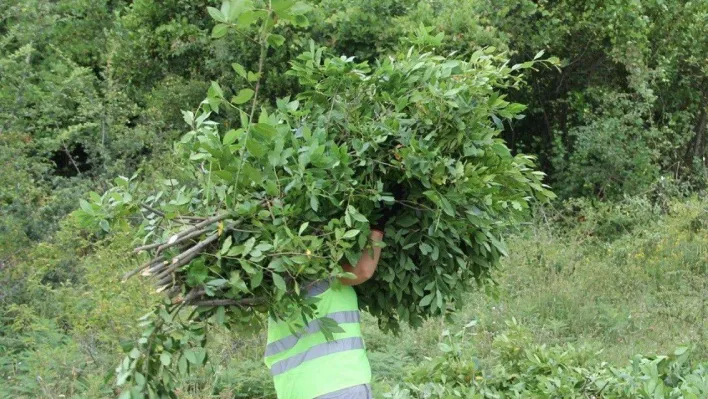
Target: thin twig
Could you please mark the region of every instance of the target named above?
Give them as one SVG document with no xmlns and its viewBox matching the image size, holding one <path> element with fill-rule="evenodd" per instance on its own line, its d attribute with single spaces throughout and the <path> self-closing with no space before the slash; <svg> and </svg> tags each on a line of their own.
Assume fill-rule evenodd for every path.
<svg viewBox="0 0 708 399">
<path fill-rule="evenodd" d="M 246 298 L 238 300 L 230 299 L 222 299 L 210 300 L 196 301 L 188 304 L 190 305 L 204 307 L 213 306 L 239 306 L 243 307 L 254 306 L 264 303 L 267 299 L 260 297 L 256 297 L 254 298 Z"/>
<path fill-rule="evenodd" d="M 267 254 L 265 255 L 270 257 L 281 256 L 306 256 L 309 258 L 328 259 L 328 257 L 311 254 L 304 253 L 290 252 L 280 252 L 278 253 L 273 253 Z"/>
<path fill-rule="evenodd" d="M 238 182 L 243 168 L 246 157 L 244 152 L 249 138 L 250 130 L 255 113 L 262 77 L 262 73 L 265 60 L 267 53 L 267 36 L 264 38 L 265 24 L 271 14 L 271 10 L 269 10 L 268 15 L 261 27 L 261 32 L 259 32 L 259 39 L 258 43 L 260 46 L 260 51 L 256 84 L 254 88 L 254 94 L 251 105 L 251 109 L 248 121 L 248 126 L 242 126 L 246 131 L 243 147 L 239 150 L 239 154 L 241 161 L 236 176 L 235 181 Z"/>
<path fill-rule="evenodd" d="M 78 175 L 81 176 L 82 174 L 78 166 L 72 156 L 65 143 L 62 143 L 63 148 L 67 156 L 76 170 Z"/>
<path fill-rule="evenodd" d="M 141 203 L 140 206 L 149 211 L 159 216 L 164 217 L 165 215 L 164 213 L 144 203 Z"/>
<path fill-rule="evenodd" d="M 424 205 L 416 203 L 411 201 L 403 200 L 397 200 L 394 202 L 400 203 L 400 204 L 409 208 L 418 210 L 422 211 L 426 210 L 431 211 L 435 211 L 434 209 L 427 207 Z M 413 204 L 419 206 L 423 208 L 419 208 L 408 204 Z"/>
<path fill-rule="evenodd" d="M 189 224 L 195 221 L 202 221 L 207 219 L 205 217 L 191 216 L 186 216 L 178 215 L 172 220 L 174 220 L 182 224 Z M 165 213 L 154 208 L 144 203 L 141 203 L 141 207 L 161 217 L 166 217 Z"/>
</svg>

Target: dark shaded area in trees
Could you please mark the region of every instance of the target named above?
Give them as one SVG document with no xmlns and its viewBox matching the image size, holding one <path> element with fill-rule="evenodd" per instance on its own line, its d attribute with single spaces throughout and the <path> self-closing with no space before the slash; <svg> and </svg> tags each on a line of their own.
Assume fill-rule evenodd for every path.
<svg viewBox="0 0 708 399">
<path fill-rule="evenodd" d="M 88 155 L 85 151 L 82 144 L 77 143 L 70 149 L 66 147 L 63 148 L 54 152 L 50 159 L 54 163 L 55 167 L 54 171 L 55 175 L 63 177 L 74 177 L 82 173 L 89 171 L 91 167 L 89 163 Z"/>
</svg>

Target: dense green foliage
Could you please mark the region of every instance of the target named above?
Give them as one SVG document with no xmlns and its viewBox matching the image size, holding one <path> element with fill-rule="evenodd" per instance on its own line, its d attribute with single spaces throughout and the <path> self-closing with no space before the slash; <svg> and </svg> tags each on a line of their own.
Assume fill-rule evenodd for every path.
<svg viewBox="0 0 708 399">
<path fill-rule="evenodd" d="M 571 345 L 550 347 L 530 343 L 523 329 L 513 321 L 509 323 L 509 329 L 495 337 L 493 355 L 499 359 L 499 364 L 489 367 L 460 350 L 460 341 L 466 336 L 464 330 L 453 335 L 447 330 L 443 335 L 445 339 L 440 346 L 445 355 L 412 371 L 409 383 L 404 388 L 397 386 L 383 397 L 400 399 L 409 398 L 468 398 L 472 399 L 533 397 L 580 398 L 594 397 L 631 399 L 641 397 L 699 399 L 708 394 L 708 363 L 695 361 L 687 347 L 679 347 L 672 355 L 647 358 L 635 357 L 627 367 L 614 367 L 604 362 L 597 361 L 598 352 L 585 348 L 578 349 Z"/>
<path fill-rule="evenodd" d="M 382 104 L 355 102 L 354 91 L 334 92 L 331 82 L 323 87 L 349 101 L 369 108 L 323 113 L 315 96 L 300 98 L 295 110 L 295 96 L 327 79 L 302 79 L 308 72 L 286 73 L 299 55 L 310 50 L 311 39 L 333 65 L 357 67 L 368 60 L 367 76 L 381 76 L 404 65 L 410 43 L 427 44 L 445 34 L 432 52 L 467 62 L 479 51 L 500 72 L 502 59 L 510 59 L 509 66 L 530 61 L 541 51 L 560 60 L 559 69 L 526 65 L 526 84 L 502 89 L 508 102 L 524 104 L 523 117 L 484 121 L 487 127 L 500 129 L 513 162 L 526 162 L 519 153 L 536 154 L 556 193 L 567 200 L 562 216 L 549 222 L 559 229 L 543 251 L 517 245 L 515 250 L 535 255 L 518 263 L 532 267 L 530 275 L 508 269 L 496 280 L 529 278 L 527 285 L 553 283 L 556 290 L 522 294 L 513 306 L 528 313 L 523 323 L 540 332 L 547 328 L 530 321 L 560 311 L 557 337 L 580 337 L 588 328 L 609 339 L 600 342 L 627 357 L 656 351 L 651 342 L 665 342 L 658 352 L 673 353 L 672 345 L 706 340 L 693 334 L 700 323 L 685 310 L 700 305 L 692 299 L 706 290 L 700 278 L 684 279 L 686 270 L 705 277 L 705 242 L 682 236 L 688 231 L 704 231 L 705 218 L 673 214 L 672 197 L 704 193 L 708 179 L 708 69 L 707 1 L 650 0 L 641 2 L 504 0 L 491 2 L 476 0 L 319 0 L 292 23 L 276 23 L 273 33 L 287 39 L 271 43 L 261 74 L 255 119 L 264 112 L 291 120 L 305 110 L 328 120 L 364 115 Z M 194 141 L 173 146 L 191 126 L 186 125 L 182 111 L 203 112 L 212 105 L 199 104 L 205 97 L 230 99 L 245 87 L 235 62 L 248 71 L 258 71 L 261 45 L 247 38 L 259 32 L 254 24 L 241 32 L 217 27 L 206 7 L 221 7 L 221 0 L 97 0 L 7 0 L 0 2 L 0 378 L 0 396 L 41 397 L 69 396 L 104 397 L 114 396 L 108 371 L 114 368 L 118 340 L 140 337 L 132 323 L 160 300 L 138 281 L 118 285 L 121 274 L 131 269 L 125 256 L 136 243 L 134 227 L 144 220 L 132 217 L 134 200 L 165 189 L 174 180 L 196 187 L 193 165 L 181 157 L 200 150 Z M 213 388 L 241 397 L 272 395 L 258 360 L 260 353 L 247 356 L 239 381 L 201 376 L 181 382 L 180 389 L 202 393 Z M 627 270 L 653 291 L 631 315 L 645 314 L 655 327 L 625 320 L 616 291 L 640 292 L 639 284 L 622 278 Z M 608 246 L 614 256 L 592 247 L 593 261 L 579 262 L 561 236 L 567 234 L 584 243 L 598 239 L 620 240 Z M 587 286 L 586 292 L 604 293 L 586 305 L 570 283 L 577 276 L 573 269 L 614 276 Z M 221 147 L 225 133 L 240 126 L 240 114 L 227 105 L 208 118 L 219 125 Z M 691 225 L 686 228 L 670 225 L 667 232 L 644 229 L 667 213 Z M 83 197 L 99 230 L 87 229 L 85 215 L 71 215 Z M 620 332 L 631 334 L 642 330 L 646 344 L 624 353 L 629 344 Z M 204 343 L 199 326 L 186 346 Z M 360 214 L 375 203 L 370 199 L 355 207 Z M 640 261 L 650 254 L 664 260 L 646 264 Z M 672 234 L 682 237 L 676 241 L 654 242 Z M 646 252 L 635 251 L 635 242 L 644 242 Z M 338 55 L 357 57 L 339 65 Z M 110 200 L 130 206 L 103 207 Z M 513 199 L 502 212 L 515 213 Z M 331 205 L 318 193 L 321 208 Z M 323 121 L 308 120 L 309 125 L 323 127 Z M 678 256 L 682 263 L 670 263 L 668 256 Z M 439 307 L 436 294 L 427 306 Z M 503 232 L 500 226 L 490 234 L 496 238 Z M 378 334 L 374 342 L 392 342 Z M 307 219 L 312 230 L 319 221 Z M 535 244 L 538 235 L 524 237 Z M 705 360 L 705 348 L 695 356 Z M 221 357 L 222 365 L 235 351 Z M 583 367 L 596 375 L 594 365 Z M 388 95 L 400 95 L 389 86 Z"/>
<path fill-rule="evenodd" d="M 196 112 L 184 111 L 184 119 L 191 128 L 174 148 L 179 165 L 158 191 L 140 191 L 140 178 L 119 180 L 116 188 L 83 202 L 77 214 L 84 225 L 110 231 L 110 224 L 126 223 L 115 214 L 131 216 L 130 209 L 147 213 L 138 235 L 154 253 L 154 260 L 144 264 L 144 274 L 153 275 L 159 289 L 176 298 L 173 303 L 140 320 L 146 331 L 119 367 L 118 384 L 130 383 L 132 395 L 171 396 L 177 379 L 171 364 L 184 376 L 191 365 L 205 363 L 204 336 L 209 318 L 232 328 L 259 323 L 264 313 L 286 321 L 294 332 L 308 325 L 316 309 L 305 288 L 314 281 L 344 276 L 341 263 L 355 264 L 362 251 L 368 249 L 370 228 L 385 207 L 399 207 L 388 225 L 381 270 L 359 293 L 360 306 L 379 318 L 379 323 L 390 330 L 402 322 L 415 324 L 457 305 L 473 283 L 487 279 L 506 251 L 501 234 L 524 215 L 533 200 L 551 197 L 529 155 L 513 156 L 499 136 L 502 121 L 517 118 L 525 106 L 506 101 L 504 92 L 521 86 L 519 72 L 532 67 L 535 61 L 510 66 L 492 50 L 474 52 L 466 61 L 425 52 L 442 42 L 442 35 L 430 35 L 426 28 L 416 32 L 409 50 L 371 67 L 350 57 L 331 57 L 311 42 L 310 50 L 297 57 L 288 74 L 296 77 L 301 92 L 278 100 L 271 112 L 258 101 L 268 50 L 280 48 L 288 38 L 274 32 L 284 25 L 306 26 L 309 7 L 303 3 L 272 3 L 259 8 L 250 3 L 225 2 L 220 9 L 208 8 L 216 23 L 211 36 L 220 38 L 235 30 L 248 38 L 251 25 L 260 26 L 252 40 L 261 46 L 257 71 L 250 71 L 238 63 L 231 64 L 241 85 L 232 97 L 215 81 Z M 195 313 L 179 315 L 184 304 L 199 306 Z"/>
<path fill-rule="evenodd" d="M 562 72 L 543 68 L 531 75 L 527 86 L 510 96 L 513 101 L 529 105 L 524 119 L 505 125 L 504 137 L 512 150 L 539 154 L 542 167 L 563 196 L 595 195 L 607 198 L 645 191 L 658 175 L 678 181 L 695 190 L 705 186 L 707 101 L 705 54 L 708 48 L 704 27 L 708 5 L 704 2 L 657 1 L 608 4 L 575 0 L 557 2 L 518 0 L 489 3 L 474 0 L 414 1 L 397 0 L 356 2 L 325 0 L 308 13 L 309 25 L 282 28 L 289 41 L 281 48 L 269 50 L 269 62 L 264 72 L 264 101 L 291 94 L 298 82 L 284 74 L 291 60 L 306 49 L 309 38 L 329 47 L 333 52 L 371 61 L 400 48 L 400 39 L 418 29 L 421 23 L 447 33 L 444 49 L 467 55 L 486 45 L 509 51 L 513 62 L 524 62 L 541 50 L 562 60 Z M 236 61 L 250 70 L 257 70 L 258 45 L 233 32 L 211 40 L 213 23 L 205 8 L 218 2 L 173 0 L 157 3 L 146 0 L 131 2 L 65 0 L 51 3 L 28 0 L 10 0 L 0 5 L 0 128 L 3 156 L 29 162 L 28 173 L 18 184 L 33 184 L 40 197 L 3 193 L 3 214 L 21 219 L 42 219 L 44 226 L 31 223 L 22 229 L 33 241 L 52 231 L 87 185 L 101 189 L 101 179 L 131 174 L 146 157 L 166 157 L 172 141 L 184 131 L 180 110 L 195 109 L 213 79 L 225 89 L 237 89 L 230 65 Z M 594 171 L 578 182 L 576 170 L 587 167 Z M 631 110 L 632 117 L 617 117 L 622 110 Z M 622 152 L 632 155 L 619 158 L 611 154 Z"/>
<path fill-rule="evenodd" d="M 403 326 L 399 337 L 378 330 L 374 317 L 365 317 L 363 329 L 375 377 L 375 397 L 407 387 L 407 381 L 416 385 L 431 382 L 408 374 L 448 359 L 438 344 L 449 343 L 445 330 L 455 333 L 474 319 L 477 324 L 462 339 L 453 341 L 461 350 L 459 357 L 463 363 L 474 360 L 477 373 L 507 364 L 497 356 L 510 348 L 500 341 L 503 333 L 529 351 L 544 343 L 554 352 L 569 343 L 583 353 L 593 352 L 580 367 L 590 369 L 605 360 L 613 368 L 624 368 L 636 354 L 672 354 L 677 347 L 692 343 L 691 362 L 685 365 L 697 370 L 699 361 L 707 359 L 705 320 L 707 275 L 700 258 L 705 256 L 708 222 L 706 202 L 669 203 L 670 215 L 664 216 L 645 199 L 638 198 L 620 205 L 603 207 L 599 211 L 589 204 L 576 203 L 572 215 L 564 209 L 539 209 L 535 221 L 508 240 L 510 255 L 495 276 L 498 284 L 492 297 L 482 292 L 467 294 L 463 308 L 448 322 L 431 319 L 415 330 Z M 121 275 L 131 268 L 120 257 L 133 246 L 130 230 L 115 231 L 109 245 L 80 236 L 73 216 L 52 242 L 38 246 L 28 254 L 32 267 L 15 267 L 4 271 L 0 283 L 13 289 L 2 292 L 4 329 L 0 339 L 0 397 L 45 398 L 62 396 L 83 398 L 112 397 L 114 379 L 110 375 L 121 356 L 117 337 L 132 337 L 139 333 L 134 321 L 161 298 L 146 284 L 134 279 L 119 285 Z M 250 336 L 215 328 L 209 345 L 210 359 L 204 368 L 196 368 L 192 376 L 181 380 L 177 391 L 180 398 L 274 398 L 271 378 L 261 359 L 266 338 L 261 335 Z M 571 229 L 561 226 L 579 215 L 586 219 Z M 509 358 L 518 363 L 530 361 L 517 351 Z M 523 326 L 522 330 L 504 324 L 514 318 Z M 68 276 L 82 276 L 71 283 L 57 284 Z M 524 378 L 535 375 L 537 368 L 524 373 Z"/>
</svg>

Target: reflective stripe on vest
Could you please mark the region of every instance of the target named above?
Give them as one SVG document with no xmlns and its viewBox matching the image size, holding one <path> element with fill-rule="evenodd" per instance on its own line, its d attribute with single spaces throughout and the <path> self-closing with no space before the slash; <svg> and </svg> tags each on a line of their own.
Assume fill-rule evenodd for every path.
<svg viewBox="0 0 708 399">
<path fill-rule="evenodd" d="M 371 388 L 369 384 L 362 384 L 360 385 L 352 386 L 323 395 L 314 399 L 373 399 Z"/>
<path fill-rule="evenodd" d="M 318 345 L 312 347 L 305 352 L 298 354 L 276 363 L 271 368 L 271 374 L 275 376 L 296 368 L 304 362 L 318 358 L 327 355 L 340 352 L 359 349 L 364 349 L 364 343 L 362 337 L 353 337 L 349 338 L 345 338 L 328 342 Z"/>
<path fill-rule="evenodd" d="M 317 319 L 310 322 L 305 330 L 299 334 L 286 337 L 274 342 L 269 343 L 266 348 L 265 357 L 272 356 L 292 348 L 296 345 L 302 336 L 315 333 L 321 331 L 321 319 Z M 328 314 L 325 317 L 333 320 L 340 324 L 349 323 L 358 323 L 360 320 L 360 316 L 359 311 L 341 311 Z"/>
</svg>

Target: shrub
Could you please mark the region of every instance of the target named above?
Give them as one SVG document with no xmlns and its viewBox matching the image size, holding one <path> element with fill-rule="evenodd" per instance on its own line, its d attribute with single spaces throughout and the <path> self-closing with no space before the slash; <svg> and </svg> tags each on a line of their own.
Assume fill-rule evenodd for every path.
<svg viewBox="0 0 708 399">
<path fill-rule="evenodd" d="M 530 344 L 525 331 L 514 321 L 510 321 L 507 331 L 496 337 L 494 344 L 494 353 L 501 362 L 493 366 L 484 365 L 472 359 L 469 353 L 462 353 L 450 349 L 465 338 L 463 331 L 451 338 L 452 346 L 446 343 L 442 348 L 446 353 L 420 366 L 412 372 L 406 385 L 396 387 L 383 397 L 395 399 L 424 398 L 503 398 L 526 397 L 579 398 L 595 397 L 612 398 L 700 398 L 708 394 L 708 364 L 692 357 L 690 347 L 679 347 L 672 355 L 647 357 L 636 356 L 627 367 L 614 367 L 596 360 L 597 353 L 587 348 L 576 348 L 570 345 L 548 347 Z"/>
</svg>

